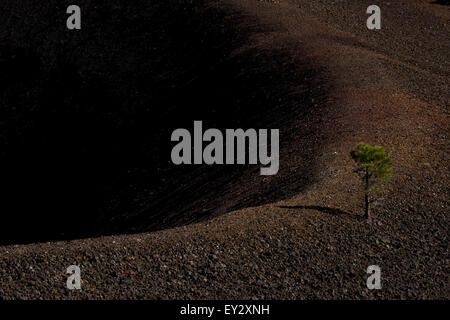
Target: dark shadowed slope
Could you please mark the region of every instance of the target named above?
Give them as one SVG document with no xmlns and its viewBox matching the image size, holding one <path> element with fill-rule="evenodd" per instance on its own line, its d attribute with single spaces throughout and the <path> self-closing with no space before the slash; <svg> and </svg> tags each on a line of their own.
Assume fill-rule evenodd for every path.
<svg viewBox="0 0 450 320">
<path fill-rule="evenodd" d="M 177 167 L 170 163 L 171 132 L 178 127 L 192 129 L 194 120 L 203 120 L 205 127 L 230 128 L 281 128 L 282 150 L 289 150 L 291 119 L 301 118 L 322 94 L 324 88 L 315 83 L 321 70 L 303 58 L 300 64 L 291 57 L 301 52 L 301 45 L 293 48 L 266 43 L 257 38 L 270 36 L 280 27 L 260 24 L 258 18 L 228 5 L 207 1 L 117 1 L 78 2 L 83 9 L 83 30 L 71 32 L 65 29 L 65 5 L 53 1 L 43 4 L 32 1 L 1 1 L 1 20 L 6 22 L 1 33 L 0 66 L 1 99 L 0 208 L 2 219 L 0 230 L 1 243 L 12 243 L 84 237 L 105 234 L 155 230 L 193 222 L 238 208 L 272 202 L 300 192 L 311 181 L 314 171 L 314 147 L 305 157 L 310 165 L 301 167 L 294 175 L 284 164 L 276 178 L 259 177 L 259 166 L 189 166 Z M 286 188 L 278 188 L 282 179 Z"/>
</svg>

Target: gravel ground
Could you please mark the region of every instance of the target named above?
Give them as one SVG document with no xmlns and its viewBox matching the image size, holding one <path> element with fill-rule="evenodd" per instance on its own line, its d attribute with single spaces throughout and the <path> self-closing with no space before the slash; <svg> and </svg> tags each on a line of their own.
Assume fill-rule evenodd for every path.
<svg viewBox="0 0 450 320">
<path fill-rule="evenodd" d="M 310 84 L 320 89 L 309 96 L 312 107 L 301 116 L 282 121 L 290 140 L 282 145 L 280 175 L 263 179 L 257 175 L 258 170 L 249 169 L 218 198 L 217 211 L 231 199 L 246 199 L 247 189 L 285 194 L 284 200 L 229 212 L 201 222 L 155 232 L 75 240 L 0 247 L 0 299 L 322 299 L 448 299 L 450 295 L 448 249 L 449 220 L 448 119 L 449 77 L 448 7 L 426 1 L 377 1 L 382 10 L 383 29 L 375 32 L 365 29 L 367 1 L 334 1 L 332 6 L 326 1 L 281 0 L 277 1 L 228 0 L 220 3 L 211 0 L 211 6 L 231 8 L 238 28 L 248 28 L 251 20 L 253 32 L 234 56 L 250 50 L 256 56 L 282 48 L 284 59 L 271 61 L 268 57 L 266 63 L 289 63 L 294 73 L 312 65 L 319 71 Z M 393 161 L 395 172 L 389 193 L 378 200 L 373 207 L 374 222 L 370 225 L 362 219 L 363 196 L 359 179 L 352 173 L 352 161 L 347 153 L 360 141 L 385 145 Z M 82 274 L 82 291 L 66 290 L 66 267 L 79 264 Z M 369 291 L 366 287 L 366 270 L 369 265 L 379 265 L 382 273 L 382 290 Z M 303 180 L 295 180 L 306 168 L 314 168 L 313 182 L 302 188 Z M 305 154 L 315 154 L 314 165 L 308 163 Z M 292 90 L 306 90 L 292 83 Z M 293 196 L 291 190 L 302 190 Z"/>
</svg>

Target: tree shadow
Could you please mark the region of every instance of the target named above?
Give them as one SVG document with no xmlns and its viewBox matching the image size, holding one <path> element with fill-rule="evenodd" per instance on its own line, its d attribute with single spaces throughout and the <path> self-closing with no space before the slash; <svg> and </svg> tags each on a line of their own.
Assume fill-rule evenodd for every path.
<svg viewBox="0 0 450 320">
<path fill-rule="evenodd" d="M 333 215 L 345 215 L 350 217 L 359 219 L 359 217 L 352 214 L 351 212 L 347 212 L 340 209 L 327 207 L 319 206 L 279 206 L 279 208 L 288 209 L 303 209 L 316 210 L 325 213 Z"/>
<path fill-rule="evenodd" d="M 432 3 L 432 4 L 447 5 L 447 6 L 450 5 L 450 0 L 437 0 L 430 3 Z"/>
</svg>

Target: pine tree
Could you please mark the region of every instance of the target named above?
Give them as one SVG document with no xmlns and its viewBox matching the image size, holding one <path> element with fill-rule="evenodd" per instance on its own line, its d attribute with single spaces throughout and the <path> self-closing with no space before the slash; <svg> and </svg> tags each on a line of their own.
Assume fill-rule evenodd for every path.
<svg viewBox="0 0 450 320">
<path fill-rule="evenodd" d="M 361 143 L 357 145 L 357 149 L 350 152 L 352 159 L 358 164 L 358 168 L 354 171 L 360 174 L 364 182 L 365 198 L 365 217 L 369 222 L 371 219 L 370 208 L 371 198 L 372 196 L 381 194 L 386 192 L 384 186 L 389 182 L 393 172 L 391 159 L 389 158 L 385 149 L 381 146 L 372 146 L 369 144 Z"/>
</svg>

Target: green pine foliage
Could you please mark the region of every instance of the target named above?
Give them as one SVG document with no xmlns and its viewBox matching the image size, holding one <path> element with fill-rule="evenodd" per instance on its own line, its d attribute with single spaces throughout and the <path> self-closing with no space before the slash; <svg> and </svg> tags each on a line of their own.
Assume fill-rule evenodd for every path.
<svg viewBox="0 0 450 320">
<path fill-rule="evenodd" d="M 358 143 L 356 150 L 351 151 L 350 154 L 354 161 L 358 164 L 358 168 L 354 171 L 362 175 L 366 196 L 365 195 L 366 206 L 366 215 L 369 220 L 370 218 L 370 194 L 380 194 L 386 192 L 385 186 L 390 180 L 393 173 L 392 162 L 388 156 L 386 150 L 381 146 L 372 146 L 366 143 Z"/>
</svg>

